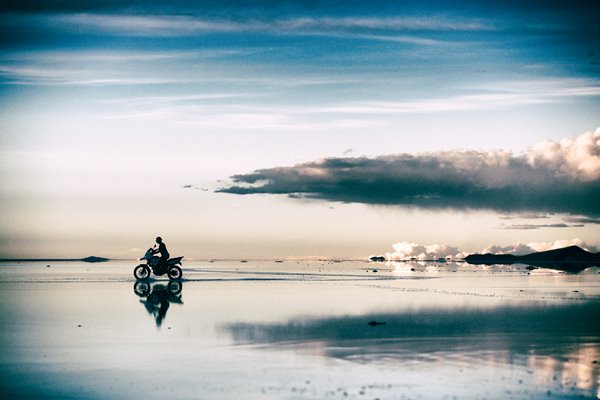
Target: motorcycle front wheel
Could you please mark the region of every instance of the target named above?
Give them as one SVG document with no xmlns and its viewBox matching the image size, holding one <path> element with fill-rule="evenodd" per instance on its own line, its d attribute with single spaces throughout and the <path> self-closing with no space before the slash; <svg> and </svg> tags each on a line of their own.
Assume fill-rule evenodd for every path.
<svg viewBox="0 0 600 400">
<path fill-rule="evenodd" d="M 173 266 L 168 269 L 168 273 L 169 279 L 180 279 L 182 276 L 182 271 L 180 267 L 176 266 Z"/>
<path fill-rule="evenodd" d="M 135 282 L 134 287 L 134 293 L 140 297 L 146 297 L 150 294 L 151 288 L 148 282 L 144 282 L 139 280 Z"/>
<path fill-rule="evenodd" d="M 168 290 L 170 295 L 178 295 L 182 293 L 182 283 L 180 282 L 174 281 L 170 281 L 168 285 Z"/>
<path fill-rule="evenodd" d="M 134 276 L 137 280 L 141 280 L 148 279 L 150 276 L 150 269 L 145 265 L 138 265 L 134 270 Z"/>
</svg>

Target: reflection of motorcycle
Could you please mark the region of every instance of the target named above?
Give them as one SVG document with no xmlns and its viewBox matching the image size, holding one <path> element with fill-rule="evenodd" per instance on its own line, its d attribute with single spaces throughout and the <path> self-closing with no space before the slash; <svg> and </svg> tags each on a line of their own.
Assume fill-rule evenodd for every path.
<svg viewBox="0 0 600 400">
<path fill-rule="evenodd" d="M 143 257 L 138 260 L 146 260 L 146 264 L 140 264 L 134 268 L 134 275 L 137 280 L 149 279 L 151 272 L 158 276 L 163 275 L 167 272 L 169 279 L 180 279 L 182 276 L 181 261 L 184 256 L 169 259 L 165 265 L 162 264 L 159 257 L 155 255 L 153 248 L 149 248 Z"/>
<path fill-rule="evenodd" d="M 151 285 L 150 283 L 143 281 L 137 281 L 134 285 L 134 293 L 140 297 L 140 303 L 144 304 L 147 311 L 155 318 L 157 327 L 160 327 L 165 317 L 171 303 L 179 304 L 183 304 L 181 297 L 183 283 L 180 282 L 172 281 L 165 285 L 161 283 L 155 283 Z"/>
</svg>

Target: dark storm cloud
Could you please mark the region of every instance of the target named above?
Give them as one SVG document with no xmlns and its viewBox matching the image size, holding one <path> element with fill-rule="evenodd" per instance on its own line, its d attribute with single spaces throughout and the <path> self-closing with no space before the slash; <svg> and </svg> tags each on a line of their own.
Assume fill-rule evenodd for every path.
<svg viewBox="0 0 600 400">
<path fill-rule="evenodd" d="M 504 212 L 558 212 L 589 216 L 600 216 L 600 170 L 597 153 L 600 146 L 600 130 L 595 133 L 589 132 L 573 141 L 545 142 L 535 146 L 527 155 L 515 156 L 508 152 L 444 152 L 419 155 L 400 154 L 373 158 L 330 158 L 289 167 L 270 168 L 233 176 L 233 185 L 218 190 L 219 192 L 243 195 L 252 194 L 277 194 L 291 197 L 353 203 L 406 206 L 433 209 L 486 209 Z M 582 166 L 592 166 L 586 170 Z"/>
</svg>

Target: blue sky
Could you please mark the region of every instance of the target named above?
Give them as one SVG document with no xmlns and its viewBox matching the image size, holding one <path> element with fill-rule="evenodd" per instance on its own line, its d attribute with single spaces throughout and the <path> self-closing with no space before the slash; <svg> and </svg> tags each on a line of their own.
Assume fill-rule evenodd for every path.
<svg viewBox="0 0 600 400">
<path fill-rule="evenodd" d="M 521 195 L 519 205 L 478 202 L 456 207 L 458 198 L 447 199 L 448 207 L 432 207 L 417 200 L 430 193 L 417 193 L 409 202 L 374 204 L 365 197 L 319 192 L 313 181 L 297 180 L 306 186 L 295 188 L 277 167 L 288 167 L 297 175 L 324 158 L 381 161 L 383 156 L 396 155 L 395 160 L 426 154 L 444 165 L 485 158 L 493 151 L 506 152 L 498 158 L 532 171 L 531 183 L 543 176 L 560 176 L 553 184 L 580 190 L 593 197 L 598 191 L 596 172 L 597 145 L 544 146 L 544 157 L 531 149 L 542 141 L 573 140 L 600 127 L 600 7 L 581 2 L 412 2 L 197 2 L 27 1 L 1 6 L 0 103 L 1 209 L 7 217 L 0 224 L 0 256 L 86 255 L 93 252 L 115 257 L 133 256 L 159 233 L 178 252 L 197 257 L 357 256 L 388 251 L 395 242 L 442 243 L 473 251 L 488 245 L 578 238 L 597 246 L 598 224 L 564 222 L 569 219 L 598 218 L 598 208 L 573 207 L 569 189 L 556 198 L 557 205 L 536 202 Z M 506 229 L 506 214 L 545 213 L 546 222 L 535 229 Z M 234 189 L 256 184 L 245 179 L 260 169 L 279 184 L 277 191 Z M 357 170 L 352 173 L 376 185 L 389 181 L 389 176 Z M 532 228 L 536 222 L 523 218 L 512 225 Z M 497 175 L 509 176 L 517 170 L 498 168 Z M 391 170 L 404 172 L 407 166 L 395 163 Z M 319 169 L 319 173 L 337 177 L 328 169 Z"/>
</svg>

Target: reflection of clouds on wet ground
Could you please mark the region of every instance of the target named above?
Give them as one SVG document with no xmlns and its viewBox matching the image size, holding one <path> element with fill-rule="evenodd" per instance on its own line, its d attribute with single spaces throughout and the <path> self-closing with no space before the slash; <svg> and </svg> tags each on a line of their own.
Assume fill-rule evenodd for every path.
<svg viewBox="0 0 600 400">
<path fill-rule="evenodd" d="M 531 354 L 527 355 L 527 367 L 534 372 L 533 378 L 540 384 L 544 384 L 549 379 L 560 382 L 560 384 L 566 387 L 573 387 L 588 391 L 595 391 L 596 395 L 600 398 L 600 376 L 598 364 L 600 361 L 600 347 L 598 343 L 590 344 L 588 343 L 558 357 L 553 355 Z"/>
<path fill-rule="evenodd" d="M 74 263 L 35 263 L 3 266 L 0 270 L 1 315 L 0 388 L 1 398 L 238 398 L 251 399 L 274 398 L 302 399 L 315 398 L 381 399 L 396 398 L 524 399 L 597 397 L 600 329 L 594 318 L 600 312 L 600 275 L 590 270 L 575 274 L 510 267 L 471 266 L 461 263 L 399 263 L 408 267 L 405 277 L 398 275 L 390 264 L 357 262 L 270 262 L 247 261 L 187 262 L 184 280 L 171 283 L 165 279 L 151 279 L 136 286 L 131 271 L 133 266 L 122 261 L 93 266 Z M 185 307 L 178 304 L 182 301 L 181 288 L 185 285 Z M 372 320 L 386 325 L 370 324 Z"/>
<path fill-rule="evenodd" d="M 487 335 L 503 337 L 517 337 L 526 341 L 518 340 L 511 344 L 511 348 L 525 350 L 537 346 L 543 349 L 545 345 L 560 342 L 565 338 L 590 337 L 600 337 L 600 320 L 589 317 L 600 314 L 600 302 L 553 305 L 510 306 L 480 309 L 422 310 L 388 314 L 373 314 L 366 316 L 346 316 L 292 321 L 282 324 L 249 324 L 241 323 L 225 325 L 225 329 L 232 334 L 236 342 L 247 342 L 271 344 L 304 341 L 330 341 L 336 345 L 355 340 L 394 340 L 437 338 L 462 338 L 479 346 L 491 346 L 493 342 L 480 341 Z M 368 324 L 371 320 L 384 322 L 384 325 L 372 326 Z M 511 343 L 499 343 L 504 347 Z"/>
<path fill-rule="evenodd" d="M 562 271 L 559 267 L 552 265 L 538 265 L 518 263 L 510 264 L 494 264 L 490 265 L 482 264 L 470 264 L 466 262 L 447 262 L 425 261 L 388 261 L 381 265 L 386 267 L 383 270 L 391 271 L 398 276 L 409 276 L 415 273 L 454 273 L 458 272 L 481 273 L 511 273 L 534 274 L 555 274 L 574 273 Z M 581 271 L 575 273 L 589 273 L 593 274 L 598 272 L 600 268 L 593 266 L 588 267 L 581 267 Z"/>
<path fill-rule="evenodd" d="M 372 364 L 384 367 L 402 365 L 417 368 L 439 368 L 440 363 L 458 368 L 524 368 L 535 382 L 530 384 L 551 387 L 556 391 L 577 391 L 581 394 L 595 394 L 599 390 L 600 368 L 600 320 L 594 317 L 600 314 L 600 302 L 570 304 L 544 304 L 514 307 L 507 306 L 485 309 L 420 310 L 397 313 L 297 320 L 276 324 L 259 324 L 237 323 L 222 326 L 223 330 L 230 333 L 237 345 L 256 345 L 264 350 L 282 349 L 360 364 Z M 375 320 L 386 324 L 368 324 Z"/>
</svg>

